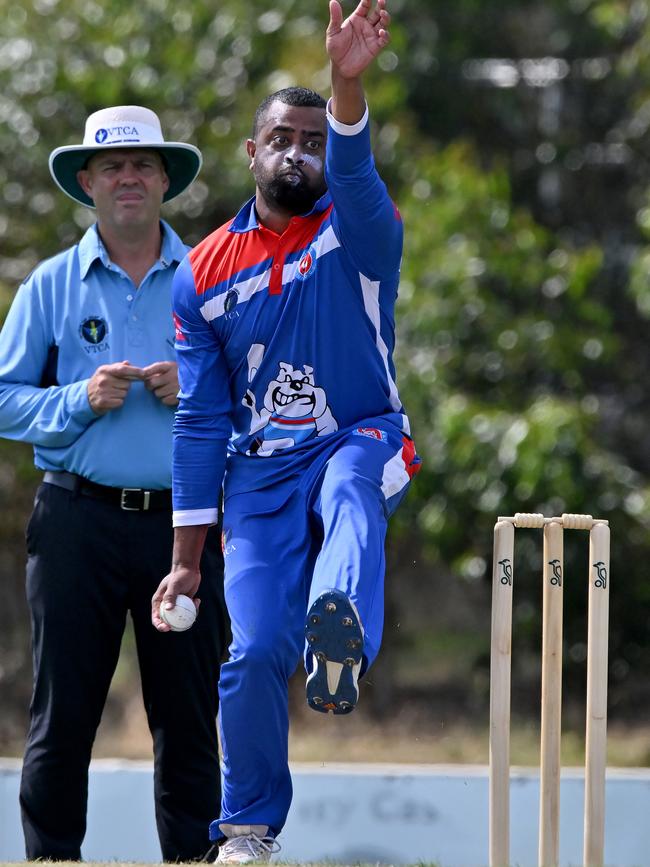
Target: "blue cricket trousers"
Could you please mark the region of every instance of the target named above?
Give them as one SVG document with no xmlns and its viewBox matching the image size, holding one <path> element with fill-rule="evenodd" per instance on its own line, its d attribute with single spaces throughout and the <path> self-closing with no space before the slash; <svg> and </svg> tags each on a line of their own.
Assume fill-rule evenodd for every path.
<svg viewBox="0 0 650 867">
<path fill-rule="evenodd" d="M 380 648 L 384 613 L 384 545 L 388 518 L 405 494 L 411 477 L 419 467 L 412 441 L 390 423 L 372 419 L 372 426 L 336 433 L 307 470 L 261 490 L 228 496 L 224 508 L 225 593 L 233 634 L 229 661 L 222 666 L 220 682 L 220 714 L 223 778 L 221 819 L 211 823 L 210 836 L 214 841 L 223 838 L 220 823 L 269 825 L 272 834 L 278 835 L 285 823 L 293 794 L 288 762 L 288 682 L 305 650 L 304 624 L 308 607 L 324 591 L 333 587 L 347 594 L 357 606 L 365 632 L 363 672 L 371 665 Z"/>
</svg>

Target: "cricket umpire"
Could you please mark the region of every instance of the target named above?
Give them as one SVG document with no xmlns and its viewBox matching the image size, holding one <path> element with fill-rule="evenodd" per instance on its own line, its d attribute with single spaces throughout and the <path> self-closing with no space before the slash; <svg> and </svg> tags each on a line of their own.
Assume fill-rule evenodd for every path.
<svg viewBox="0 0 650 867">
<path fill-rule="evenodd" d="M 27 597 L 31 617 L 34 683 L 20 794 L 27 860 L 79 860 L 86 827 L 88 770 L 93 744 L 117 661 L 128 614 L 132 616 L 146 713 L 153 740 L 155 812 L 164 861 L 199 859 L 208 848 L 208 825 L 220 808 L 220 780 L 216 723 L 220 661 L 226 640 L 221 552 L 215 527 L 201 563 L 201 612 L 194 627 L 186 632 L 162 634 L 151 627 L 149 600 L 168 566 L 172 548 L 171 454 L 173 421 L 178 389 L 170 292 L 173 274 L 188 248 L 160 216 L 161 206 L 188 188 L 200 169 L 201 153 L 189 143 L 165 142 L 157 114 L 140 106 L 119 106 L 96 111 L 87 118 L 83 144 L 56 148 L 49 157 L 50 171 L 58 186 L 81 205 L 95 209 L 96 220 L 76 245 L 40 264 L 19 288 L 0 335 L 0 436 L 33 443 L 36 466 L 44 472 L 27 529 Z"/>
</svg>

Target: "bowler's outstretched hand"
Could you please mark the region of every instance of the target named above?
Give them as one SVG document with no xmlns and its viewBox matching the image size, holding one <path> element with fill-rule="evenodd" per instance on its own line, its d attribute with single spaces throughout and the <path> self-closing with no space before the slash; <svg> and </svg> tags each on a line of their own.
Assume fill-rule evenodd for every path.
<svg viewBox="0 0 650 867">
<path fill-rule="evenodd" d="M 357 78 L 390 41 L 388 26 L 390 22 L 390 15 L 386 9 L 386 0 L 376 0 L 376 6 L 372 9 L 372 0 L 361 0 L 352 14 L 344 22 L 342 8 L 338 0 L 329 0 L 330 19 L 326 36 L 326 50 L 331 61 L 337 68 L 340 75 L 345 78 Z"/>
</svg>

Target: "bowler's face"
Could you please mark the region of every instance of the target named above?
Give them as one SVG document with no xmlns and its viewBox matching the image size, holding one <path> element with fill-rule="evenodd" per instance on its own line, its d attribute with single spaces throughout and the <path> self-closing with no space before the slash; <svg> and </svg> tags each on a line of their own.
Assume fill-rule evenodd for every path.
<svg viewBox="0 0 650 867">
<path fill-rule="evenodd" d="M 164 168 L 161 156 L 155 150 L 135 149 L 112 149 L 92 155 L 86 169 L 80 171 L 77 176 L 80 184 L 95 206 L 100 224 L 110 224 L 116 227 L 145 227 L 158 221 L 163 197 L 169 186 L 169 180 Z"/>
<path fill-rule="evenodd" d="M 250 165 L 258 188 L 269 205 L 294 214 L 303 213 L 311 209 L 316 201 L 326 190 L 324 166 L 327 130 L 325 110 L 321 108 L 290 106 L 276 100 L 269 106 L 254 140 L 248 139 L 247 151 L 251 160 Z"/>
</svg>

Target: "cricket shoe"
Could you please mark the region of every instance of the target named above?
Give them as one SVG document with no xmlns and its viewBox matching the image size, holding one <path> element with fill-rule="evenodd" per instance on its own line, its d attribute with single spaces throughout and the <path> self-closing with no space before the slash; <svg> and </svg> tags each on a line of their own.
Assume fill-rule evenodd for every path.
<svg viewBox="0 0 650 867">
<path fill-rule="evenodd" d="M 247 864 L 268 863 L 272 853 L 279 851 L 281 847 L 274 837 L 268 836 L 268 825 L 222 825 L 221 830 L 229 835 L 225 841 L 220 844 L 218 857 L 214 863 L 219 864 Z"/>
<path fill-rule="evenodd" d="M 353 602 L 343 592 L 333 589 L 325 592 L 316 599 L 307 613 L 305 629 L 306 639 L 313 658 L 313 669 L 307 678 L 306 687 L 307 700 L 310 707 L 322 713 L 346 714 L 351 712 L 357 704 L 359 692 L 358 681 L 363 652 L 364 632 L 357 610 Z"/>
</svg>

